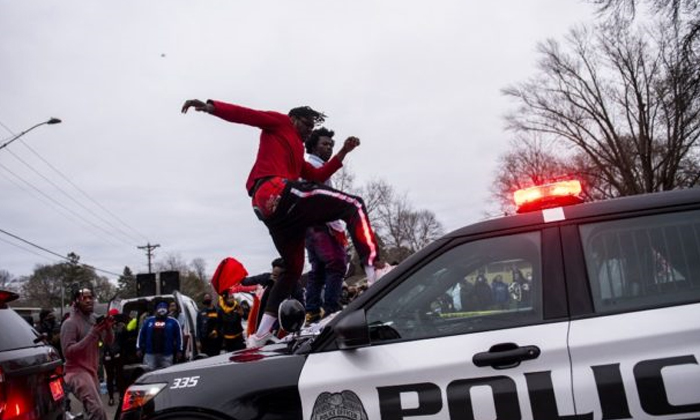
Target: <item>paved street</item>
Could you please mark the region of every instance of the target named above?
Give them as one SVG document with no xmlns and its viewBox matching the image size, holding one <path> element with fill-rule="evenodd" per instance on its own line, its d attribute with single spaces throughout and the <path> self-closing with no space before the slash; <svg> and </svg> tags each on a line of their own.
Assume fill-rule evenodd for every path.
<svg viewBox="0 0 700 420">
<path fill-rule="evenodd" d="M 114 419 L 117 409 L 117 405 L 121 403 L 115 395 L 115 405 L 110 407 L 108 404 L 109 400 L 107 395 L 101 395 L 102 401 L 107 413 L 107 419 Z M 71 412 L 74 414 L 81 413 L 83 410 L 82 404 L 71 394 L 71 408 L 72 408 Z"/>
</svg>

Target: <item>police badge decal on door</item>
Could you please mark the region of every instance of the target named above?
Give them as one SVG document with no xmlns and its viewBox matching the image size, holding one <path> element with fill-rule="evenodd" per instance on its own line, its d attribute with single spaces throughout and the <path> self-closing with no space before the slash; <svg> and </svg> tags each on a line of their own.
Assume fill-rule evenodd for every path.
<svg viewBox="0 0 700 420">
<path fill-rule="evenodd" d="M 339 393 L 333 393 L 325 392 L 319 395 L 314 404 L 311 420 L 368 420 L 366 412 L 358 396 L 353 391 L 345 390 Z"/>
</svg>

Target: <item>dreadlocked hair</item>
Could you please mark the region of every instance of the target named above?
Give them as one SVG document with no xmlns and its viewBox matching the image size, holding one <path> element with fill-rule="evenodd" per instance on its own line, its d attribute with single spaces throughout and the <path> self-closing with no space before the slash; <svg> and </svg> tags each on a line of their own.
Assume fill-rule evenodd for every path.
<svg viewBox="0 0 700 420">
<path fill-rule="evenodd" d="M 289 117 L 301 118 L 305 118 L 310 120 L 314 122 L 314 124 L 320 124 L 324 122 L 326 117 L 327 117 L 324 113 L 316 111 L 308 106 L 303 106 L 291 109 L 288 114 Z"/>
<path fill-rule="evenodd" d="M 307 153 L 311 154 L 317 145 L 320 137 L 326 137 L 333 138 L 335 132 L 324 127 L 320 127 L 320 128 L 313 130 L 309 136 L 305 143 L 305 148 Z"/>
</svg>

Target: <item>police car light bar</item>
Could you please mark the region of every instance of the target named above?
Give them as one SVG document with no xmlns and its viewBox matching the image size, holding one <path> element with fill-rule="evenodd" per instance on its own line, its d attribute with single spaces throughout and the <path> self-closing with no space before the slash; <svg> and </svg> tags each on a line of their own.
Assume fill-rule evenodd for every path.
<svg viewBox="0 0 700 420">
<path fill-rule="evenodd" d="M 0 304 L 10 302 L 15 300 L 19 298 L 19 295 L 15 293 L 8 291 L 0 290 Z"/>
<path fill-rule="evenodd" d="M 518 213 L 521 213 L 566 205 L 582 203 L 584 201 L 580 196 L 582 189 L 580 181 L 576 180 L 569 180 L 549 184 L 532 187 L 515 191 L 514 198 Z"/>
</svg>

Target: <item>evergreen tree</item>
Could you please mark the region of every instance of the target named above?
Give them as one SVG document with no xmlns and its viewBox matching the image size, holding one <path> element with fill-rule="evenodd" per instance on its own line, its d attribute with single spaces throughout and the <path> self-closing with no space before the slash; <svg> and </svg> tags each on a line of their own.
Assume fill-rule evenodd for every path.
<svg viewBox="0 0 700 420">
<path fill-rule="evenodd" d="M 134 274 L 128 266 L 125 266 L 122 274 L 118 280 L 118 286 L 117 291 L 118 295 L 122 298 L 132 298 L 137 297 L 136 279 Z"/>
</svg>

